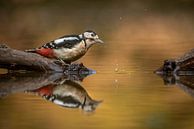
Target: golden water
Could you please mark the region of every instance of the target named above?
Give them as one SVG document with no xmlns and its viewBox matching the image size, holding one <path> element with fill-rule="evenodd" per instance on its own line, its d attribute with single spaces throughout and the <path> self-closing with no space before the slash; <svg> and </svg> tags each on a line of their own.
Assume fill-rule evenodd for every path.
<svg viewBox="0 0 194 129">
<path fill-rule="evenodd" d="M 164 59 L 179 57 L 187 51 L 194 47 L 193 29 L 193 16 L 191 17 L 190 13 L 176 9 L 166 10 L 163 14 L 160 7 L 158 12 L 150 5 L 160 5 L 151 3 L 149 6 L 139 0 L 138 2 L 127 2 L 123 3 L 111 2 L 91 2 L 85 1 L 83 7 L 79 6 L 82 2 L 68 6 L 72 2 L 48 2 L 40 1 L 29 3 L 21 0 L 17 0 L 10 5 L 16 8 L 6 8 L 2 9 L 1 19 L 5 22 L 0 23 L 1 28 L 0 33 L 0 40 L 8 44 L 10 47 L 22 50 L 38 46 L 64 34 L 80 33 L 87 29 L 91 29 L 96 31 L 105 43 L 104 45 L 96 45 L 90 49 L 88 53 L 78 62 L 83 62 L 86 67 L 96 70 L 97 73 L 86 78 L 81 83 L 82 87 L 86 90 L 91 97 L 96 100 L 104 100 L 93 112 L 85 112 L 80 109 L 74 109 L 61 107 L 32 94 L 22 93 L 18 92 L 4 97 L 0 100 L 0 129 L 62 129 L 66 128 L 73 129 L 130 129 L 193 129 L 194 127 L 194 99 L 188 94 L 175 85 L 164 85 L 163 80 L 158 76 L 152 73 L 163 63 Z"/>
</svg>

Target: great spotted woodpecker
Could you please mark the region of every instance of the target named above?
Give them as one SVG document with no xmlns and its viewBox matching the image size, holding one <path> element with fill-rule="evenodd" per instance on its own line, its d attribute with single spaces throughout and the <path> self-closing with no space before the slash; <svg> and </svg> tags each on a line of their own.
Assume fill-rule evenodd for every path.
<svg viewBox="0 0 194 129">
<path fill-rule="evenodd" d="M 51 84 L 34 90 L 28 91 L 26 92 L 30 93 L 34 93 L 58 105 L 69 108 L 81 108 L 85 111 L 90 112 L 95 110 L 96 108 L 102 101 L 98 101 L 91 98 L 88 94 L 86 90 L 81 86 L 79 80 L 78 82 L 76 81 L 66 79 L 62 84 Z"/>
<path fill-rule="evenodd" d="M 86 31 L 82 34 L 78 35 L 66 35 L 64 36 L 47 43 L 41 47 L 33 49 L 27 50 L 25 51 L 30 52 L 37 53 L 41 55 L 49 58 L 53 58 L 61 60 L 68 64 L 82 57 L 88 50 L 91 46 L 97 43 L 103 43 L 103 42 L 98 36 L 95 32 L 91 31 Z"/>
</svg>

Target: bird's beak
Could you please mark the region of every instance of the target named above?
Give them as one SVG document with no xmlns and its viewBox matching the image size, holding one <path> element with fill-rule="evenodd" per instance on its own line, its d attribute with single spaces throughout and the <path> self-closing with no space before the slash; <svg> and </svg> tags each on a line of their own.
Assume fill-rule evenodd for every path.
<svg viewBox="0 0 194 129">
<path fill-rule="evenodd" d="M 104 42 L 100 39 L 99 38 L 95 40 L 97 44 L 98 43 L 103 44 Z"/>
</svg>

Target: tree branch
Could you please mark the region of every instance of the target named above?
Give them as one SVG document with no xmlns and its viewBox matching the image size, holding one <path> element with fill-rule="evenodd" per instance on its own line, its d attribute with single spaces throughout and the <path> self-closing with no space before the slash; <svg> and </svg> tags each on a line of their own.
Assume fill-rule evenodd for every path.
<svg viewBox="0 0 194 129">
<path fill-rule="evenodd" d="M 63 72 L 65 67 L 61 64 L 56 64 L 55 61 L 57 60 L 52 60 L 48 58 L 46 58 L 37 54 L 33 53 L 28 53 L 23 51 L 12 49 L 8 47 L 5 45 L 0 45 L 0 68 L 5 68 L 11 70 L 25 70 L 36 71 L 40 71 L 47 72 L 45 71 Z"/>
</svg>

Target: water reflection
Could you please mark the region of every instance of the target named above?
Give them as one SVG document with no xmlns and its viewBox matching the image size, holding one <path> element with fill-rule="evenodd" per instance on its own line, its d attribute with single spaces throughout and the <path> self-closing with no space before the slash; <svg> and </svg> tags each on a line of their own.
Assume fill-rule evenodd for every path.
<svg viewBox="0 0 194 129">
<path fill-rule="evenodd" d="M 80 83 L 76 81 L 67 79 L 68 78 L 63 78 L 59 83 L 55 84 L 50 84 L 37 89 L 28 91 L 29 92 L 34 93 L 56 104 L 64 107 L 73 108 L 80 108 L 84 110 L 85 111 L 94 111 L 100 102 L 100 101 L 93 100 L 88 94 L 86 90 L 82 87 Z"/>
<path fill-rule="evenodd" d="M 163 78 L 164 84 L 169 86 L 170 85 L 175 85 L 177 86 L 186 93 L 193 97 L 194 99 L 194 75 L 189 76 L 187 75 L 182 76 L 172 75 L 161 75 L 159 76 Z"/>
<path fill-rule="evenodd" d="M 87 68 L 82 65 L 83 67 L 78 68 L 78 67 L 71 66 L 70 68 L 71 73 L 66 74 L 60 73 L 51 74 L 47 73 L 31 73 L 33 72 L 25 73 L 13 73 L 1 74 L 0 77 L 0 97 L 2 97 L 6 96 L 10 94 L 24 92 L 28 94 L 31 93 L 38 95 L 53 103 L 64 107 L 71 108 L 80 108 L 85 111 L 94 111 L 96 108 L 101 102 L 96 100 L 92 99 L 87 92 L 83 87 L 80 82 L 86 77 L 92 73 L 94 73 L 95 72 Z"/>
</svg>

